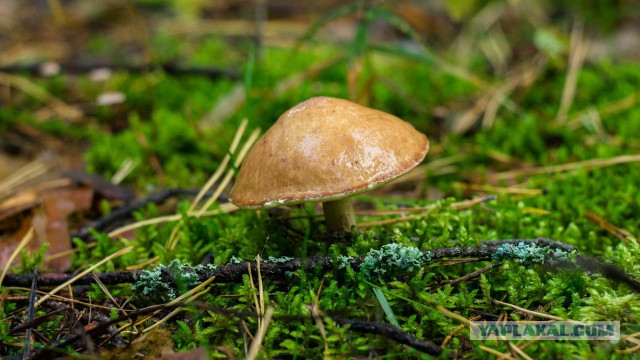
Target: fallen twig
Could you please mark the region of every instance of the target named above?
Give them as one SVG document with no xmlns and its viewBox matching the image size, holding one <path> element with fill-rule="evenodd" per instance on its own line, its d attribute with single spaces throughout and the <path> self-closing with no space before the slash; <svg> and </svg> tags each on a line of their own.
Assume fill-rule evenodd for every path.
<svg viewBox="0 0 640 360">
<path fill-rule="evenodd" d="M 297 271 L 304 266 L 307 272 L 328 272 L 346 263 L 355 269 L 364 262 L 365 258 L 344 258 L 338 261 L 328 257 L 311 256 L 303 263 L 301 259 L 291 259 L 280 262 L 250 262 L 222 265 L 215 267 L 201 267 L 189 269 L 202 280 L 215 278 L 216 283 L 240 281 L 243 275 L 259 271 L 262 278 L 285 279 L 287 273 Z M 482 246 L 467 246 L 422 250 L 422 254 L 429 259 L 429 263 L 449 258 L 474 257 L 478 261 L 495 259 L 496 252 L 507 244 L 523 246 L 522 244 L 571 252 L 577 249 L 573 246 L 544 238 L 535 239 L 515 239 L 484 241 Z M 150 307 L 130 312 L 122 312 L 117 319 L 102 319 L 97 325 L 83 328 L 84 333 L 72 333 L 53 343 L 51 347 L 36 352 L 32 358 L 45 358 L 64 348 L 75 344 L 87 336 L 97 336 L 106 331 L 112 332 L 113 326 L 127 319 L 134 319 L 147 315 L 154 314 L 161 310 L 177 309 L 188 305 L 183 301 L 179 300 L 171 303 Z M 440 354 L 442 348 L 427 340 L 419 339 L 390 324 L 341 318 L 328 314 L 323 314 L 342 326 L 348 325 L 351 330 L 364 333 L 376 334 L 409 346 L 419 351 L 433 355 Z M 555 267 L 579 267 L 591 271 L 596 271 L 611 279 L 625 283 L 640 292 L 640 282 L 636 281 L 614 266 L 600 263 L 583 255 L 577 254 L 575 263 L 555 259 Z M 98 279 L 105 284 L 134 283 L 141 271 L 122 271 L 83 276 L 75 279 L 72 285 L 90 284 Z M 66 274 L 46 275 L 10 275 L 5 278 L 5 286 L 15 286 L 36 280 L 40 286 L 53 286 L 70 281 L 71 276 Z M 190 306 L 244 319 L 265 316 L 261 313 L 245 313 L 222 308 L 216 308 L 202 303 L 192 302 Z M 162 282 L 175 283 L 172 272 L 163 270 L 161 274 Z M 300 319 L 307 318 L 299 316 L 273 316 L 273 321 Z M 26 330 L 31 324 L 24 324 L 20 327 Z M 36 319 L 28 323 L 43 320 Z M 44 303 L 42 298 L 38 303 Z"/>
<path fill-rule="evenodd" d="M 226 79 L 236 80 L 240 78 L 240 74 L 234 70 L 208 67 L 189 67 L 181 66 L 169 63 L 158 64 L 153 66 L 147 65 L 123 64 L 89 63 L 67 62 L 69 63 L 36 63 L 24 65 L 14 65 L 1 67 L 0 71 L 6 73 L 27 73 L 33 76 L 49 76 L 57 74 L 64 74 L 81 75 L 104 69 L 112 71 L 119 71 L 137 74 L 146 73 L 155 69 L 159 69 L 170 75 L 177 76 L 189 76 L 194 75 L 208 77 L 213 79 L 228 78 Z M 56 69 L 53 72 L 49 69 Z"/>
<path fill-rule="evenodd" d="M 405 332 L 400 328 L 387 323 L 373 322 L 369 322 L 328 316 L 333 320 L 340 325 L 343 326 L 349 325 L 351 330 L 363 333 L 367 333 L 379 335 L 395 341 L 401 344 L 407 345 L 422 352 L 432 355 L 439 355 L 442 351 L 441 347 L 428 340 L 423 340 Z"/>
<path fill-rule="evenodd" d="M 358 332 L 379 335 L 385 337 L 402 344 L 408 345 L 422 352 L 434 355 L 440 354 L 442 348 L 427 340 L 421 340 L 397 327 L 390 324 L 343 318 L 327 314 L 323 314 L 342 326 L 349 325 L 350 329 Z M 182 302 L 175 302 L 177 303 L 156 305 L 141 309 L 134 312 L 124 314 L 116 318 L 101 322 L 98 325 L 86 330 L 86 335 L 93 336 L 97 336 L 119 323 L 128 319 L 133 320 L 141 316 L 152 314 L 161 310 L 168 310 L 187 306 L 191 306 L 199 309 L 211 311 L 219 314 L 238 317 L 242 319 L 253 318 L 261 318 L 266 315 L 261 315 L 222 308 L 213 307 L 203 303 L 197 302 L 190 303 Z M 84 335 L 75 333 L 55 342 L 52 346 L 42 349 L 31 358 L 32 360 L 41 359 L 46 359 L 53 355 L 58 355 L 58 351 L 74 344 L 82 339 Z M 282 321 L 303 320 L 307 318 L 303 316 L 273 316 L 272 321 Z"/>
<path fill-rule="evenodd" d="M 113 211 L 108 215 L 95 221 L 89 225 L 83 228 L 77 233 L 72 235 L 72 237 L 80 238 L 81 240 L 86 241 L 91 238 L 90 230 L 93 229 L 99 232 L 105 232 L 115 227 L 116 224 L 130 217 L 132 213 L 141 209 L 150 204 L 159 204 L 164 202 L 169 198 L 187 195 L 188 196 L 196 196 L 200 189 L 192 189 L 174 188 L 172 189 L 168 189 L 155 193 L 133 203 L 119 208 Z M 221 196 L 222 201 L 228 200 L 222 196 Z"/>
<path fill-rule="evenodd" d="M 501 266 L 503 264 L 500 262 L 496 262 L 498 263 L 493 263 L 487 266 L 477 270 L 458 278 L 443 283 L 443 285 L 451 285 L 470 279 L 479 275 L 482 273 L 497 267 Z"/>
<path fill-rule="evenodd" d="M 526 245 L 533 245 L 570 252 L 577 250 L 574 246 L 544 238 L 534 239 L 512 239 L 484 241 L 482 246 L 469 246 L 442 248 L 421 251 L 433 261 L 449 258 L 474 258 L 478 261 L 490 261 L 498 249 L 506 244 L 516 245 L 522 243 Z M 577 254 L 575 264 L 568 261 L 556 260 L 553 266 L 566 268 L 578 266 L 583 269 L 600 273 L 607 278 L 627 284 L 640 293 L 640 282 L 630 277 L 616 266 L 599 262 L 584 255 Z M 215 283 L 231 283 L 241 281 L 243 275 L 247 275 L 250 271 L 257 272 L 256 264 L 251 261 L 242 263 L 221 265 L 213 268 L 192 268 L 191 271 L 196 274 L 201 282 L 215 276 Z M 140 270 L 109 272 L 82 276 L 75 279 L 73 285 L 85 285 L 97 282 L 96 278 L 106 285 L 137 282 Z M 275 279 L 285 279 L 289 273 L 301 270 L 303 266 L 300 257 L 280 262 L 261 262 L 260 267 L 260 273 L 264 278 Z M 339 265 L 331 257 L 313 256 L 306 258 L 304 265 L 305 271 L 324 273 L 330 271 Z M 43 287 L 58 286 L 72 279 L 73 275 L 63 274 L 38 275 L 38 284 Z M 26 287 L 30 285 L 33 278 L 32 274 L 7 274 L 2 285 L 9 286 L 19 286 Z M 162 282 L 169 284 L 174 283 L 173 274 L 168 270 L 162 272 Z M 347 263 L 354 268 L 360 267 L 365 258 L 350 258 Z"/>
<path fill-rule="evenodd" d="M 472 257 L 480 260 L 489 260 L 499 247 L 504 244 L 516 244 L 520 243 L 535 244 L 541 247 L 547 246 L 569 252 L 576 250 L 573 246 L 544 238 L 535 239 L 515 239 L 484 241 L 482 246 L 468 247 L 453 247 L 428 250 L 423 250 L 423 253 L 429 253 L 433 261 L 448 258 L 459 258 Z M 243 275 L 248 275 L 247 261 L 242 263 L 221 265 L 213 269 L 193 270 L 202 282 L 214 276 L 217 283 L 230 283 L 240 281 Z M 87 275 L 76 279 L 73 285 L 86 285 L 96 282 L 96 276 L 104 285 L 111 285 L 125 283 L 134 283 L 141 272 L 139 269 L 130 271 L 118 271 Z M 262 262 L 260 266 L 261 275 L 265 278 L 276 279 L 284 279 L 287 273 L 297 271 L 302 268 L 302 259 L 295 258 L 282 262 Z M 305 268 L 307 272 L 328 272 L 336 265 L 331 257 L 311 256 L 306 259 Z M 55 274 L 38 275 L 38 283 L 40 287 L 57 286 L 71 279 L 73 275 L 63 274 Z M 33 277 L 31 274 L 7 274 L 3 286 L 19 286 L 26 287 L 30 285 Z M 365 258 L 351 258 L 348 264 L 355 268 L 359 266 Z M 173 283 L 172 273 L 167 271 L 162 274 L 164 283 Z M 257 272 L 256 263 L 248 262 L 252 272 Z"/>
<path fill-rule="evenodd" d="M 27 312 L 27 322 L 32 323 L 35 315 L 35 304 L 37 296 L 36 297 L 37 281 L 37 276 L 38 272 L 36 267 L 33 272 L 33 277 L 30 295 L 29 300 L 29 304 Z M 26 336 L 24 358 L 29 359 L 31 352 L 31 343 L 32 327 L 28 327 L 26 330 Z"/>
</svg>

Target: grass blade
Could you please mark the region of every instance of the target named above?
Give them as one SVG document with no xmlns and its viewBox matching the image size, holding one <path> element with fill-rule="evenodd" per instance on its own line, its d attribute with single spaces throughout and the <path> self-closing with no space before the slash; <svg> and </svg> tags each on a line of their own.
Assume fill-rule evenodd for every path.
<svg viewBox="0 0 640 360">
<path fill-rule="evenodd" d="M 394 313 L 389 304 L 382 290 L 378 287 L 373 287 L 373 291 L 385 314 L 387 318 L 391 324 L 400 328 L 399 322 L 397 320 Z"/>
</svg>

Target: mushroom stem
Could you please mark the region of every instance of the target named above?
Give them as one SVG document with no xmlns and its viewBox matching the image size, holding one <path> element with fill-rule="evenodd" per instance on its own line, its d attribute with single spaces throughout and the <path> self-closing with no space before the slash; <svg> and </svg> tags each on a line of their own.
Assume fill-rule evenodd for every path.
<svg viewBox="0 0 640 360">
<path fill-rule="evenodd" d="M 351 231 L 351 227 L 356 224 L 352 204 L 351 197 L 345 197 L 345 198 L 333 201 L 329 201 L 323 202 L 323 207 L 326 225 L 330 231 L 344 231 L 348 232 Z"/>
</svg>

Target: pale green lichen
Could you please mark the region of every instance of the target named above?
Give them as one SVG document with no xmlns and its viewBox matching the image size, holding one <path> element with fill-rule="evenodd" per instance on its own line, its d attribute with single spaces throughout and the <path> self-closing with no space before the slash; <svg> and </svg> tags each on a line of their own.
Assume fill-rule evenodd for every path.
<svg viewBox="0 0 640 360">
<path fill-rule="evenodd" d="M 352 256 L 348 256 L 340 255 L 336 260 L 336 261 L 338 265 L 338 269 L 343 269 L 350 265 L 354 258 Z"/>
<path fill-rule="evenodd" d="M 294 259 L 294 258 L 286 256 L 277 257 L 269 256 L 268 258 L 262 259 L 260 260 L 264 263 L 284 263 Z M 234 255 L 230 258 L 228 264 L 238 264 L 248 262 Z"/>
<path fill-rule="evenodd" d="M 530 266 L 537 263 L 542 264 L 557 261 L 563 261 L 568 259 L 569 252 L 559 249 L 555 249 L 548 247 L 540 247 L 533 243 L 531 244 L 526 244 L 521 242 L 517 244 L 504 244 L 500 246 L 492 256 L 492 260 L 496 261 L 507 260 L 513 260 L 524 266 Z"/>
<path fill-rule="evenodd" d="M 169 299 L 173 299 L 176 297 L 175 290 L 171 285 L 163 281 L 162 276 L 162 265 L 150 270 L 143 270 L 136 280 L 138 281 L 133 286 L 133 290 L 145 296 L 160 294 L 165 294 Z"/>
<path fill-rule="evenodd" d="M 429 257 L 424 255 L 417 247 L 406 246 L 396 243 L 383 245 L 379 250 L 371 249 L 360 266 L 360 270 L 368 277 L 373 277 L 381 275 L 406 274 L 417 270 L 429 261 Z"/>
<path fill-rule="evenodd" d="M 294 259 L 291 257 L 285 256 L 277 257 L 269 256 L 268 258 L 264 259 L 263 260 L 264 263 L 284 263 Z"/>
<path fill-rule="evenodd" d="M 186 289 L 192 288 L 200 284 L 199 273 L 206 271 L 212 271 L 216 269 L 214 264 L 200 265 L 192 267 L 188 264 L 182 264 L 179 259 L 175 259 L 170 262 L 168 266 L 160 265 L 150 270 L 143 270 L 137 279 L 137 283 L 133 285 L 133 290 L 145 296 L 158 296 L 172 300 L 176 298 L 178 292 L 174 285 L 174 283 Z M 168 283 L 163 280 L 162 275 L 164 271 L 168 272 L 173 278 L 173 283 Z"/>
</svg>

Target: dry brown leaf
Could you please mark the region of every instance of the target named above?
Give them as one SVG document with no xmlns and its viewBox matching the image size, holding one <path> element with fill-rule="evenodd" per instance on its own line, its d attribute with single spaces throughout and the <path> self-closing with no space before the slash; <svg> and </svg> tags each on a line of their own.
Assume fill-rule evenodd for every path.
<svg viewBox="0 0 640 360">
<path fill-rule="evenodd" d="M 51 255 L 63 252 L 68 252 L 71 248 L 71 242 L 68 218 L 71 214 L 88 210 L 92 206 L 94 191 L 89 188 L 57 188 L 44 193 L 41 197 L 37 191 L 29 192 L 14 201 L 15 206 L 7 208 L 3 214 L 5 221 L 12 221 L 15 228 L 13 234 L 4 238 L 0 244 L 0 267 L 4 266 L 13 250 L 29 229 L 33 226 L 35 233 L 35 238 L 25 247 L 28 251 L 35 252 L 44 244 L 48 244 L 48 248 L 44 255 Z M 70 254 L 52 259 L 42 265 L 42 269 L 60 272 L 66 272 L 71 266 Z M 24 208 L 28 209 L 38 204 L 42 205 L 32 213 L 22 217 L 16 216 L 9 218 L 7 214 L 15 213 L 16 209 Z"/>
<path fill-rule="evenodd" d="M 93 190 L 88 188 L 79 188 L 75 189 L 57 189 L 49 192 L 43 196 L 42 203 L 43 213 L 35 215 L 34 220 L 39 216 L 43 216 L 44 224 L 44 237 L 36 230 L 37 237 L 31 243 L 31 245 L 38 246 L 34 250 L 45 242 L 49 244 L 46 254 L 50 255 L 70 250 L 71 246 L 70 232 L 67 217 L 73 213 L 88 210 L 91 206 L 93 199 Z M 55 271 L 65 272 L 71 267 L 71 261 L 70 254 L 50 260 L 48 263 L 43 264 L 45 268 Z"/>
<path fill-rule="evenodd" d="M 162 356 L 162 360 L 207 360 L 208 356 L 206 350 L 203 348 L 198 348 L 189 351 L 173 353 L 166 353 Z"/>
<path fill-rule="evenodd" d="M 173 350 L 174 343 L 170 332 L 165 329 L 157 329 L 141 336 L 135 340 L 127 347 L 104 351 L 100 353 L 101 359 L 106 360 L 133 359 L 142 359 L 146 360 L 163 359 L 173 359 L 164 357 L 167 354 L 175 354 Z M 195 357 L 193 358 L 172 358 L 175 359 L 200 359 Z"/>
<path fill-rule="evenodd" d="M 29 189 L 0 202 L 0 222 L 1 222 L 20 213 L 33 208 L 39 203 L 39 192 L 35 189 Z"/>
</svg>

